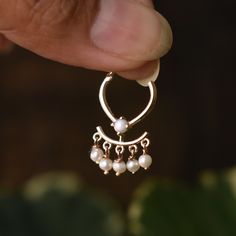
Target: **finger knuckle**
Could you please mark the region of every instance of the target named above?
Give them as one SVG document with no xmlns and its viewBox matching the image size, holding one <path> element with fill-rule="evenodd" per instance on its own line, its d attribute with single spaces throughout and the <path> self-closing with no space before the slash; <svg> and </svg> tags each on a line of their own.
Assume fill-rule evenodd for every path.
<svg viewBox="0 0 236 236">
<path fill-rule="evenodd" d="M 78 21 L 81 25 L 84 22 L 90 22 L 92 14 L 92 10 L 95 6 L 96 0 L 92 1 L 65 0 L 28 0 L 30 9 L 29 14 L 29 26 L 33 27 L 40 28 L 48 29 L 56 31 L 63 26 L 68 26 Z"/>
</svg>

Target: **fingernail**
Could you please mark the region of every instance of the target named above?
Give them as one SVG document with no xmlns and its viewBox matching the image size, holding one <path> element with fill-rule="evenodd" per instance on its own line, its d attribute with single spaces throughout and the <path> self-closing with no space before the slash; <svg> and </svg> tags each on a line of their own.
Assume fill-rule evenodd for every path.
<svg viewBox="0 0 236 236">
<path fill-rule="evenodd" d="M 126 59 L 148 61 L 157 59 L 170 48 L 170 42 L 172 42 L 172 37 L 170 27 L 160 14 L 150 7 L 145 6 L 137 1 L 131 0 L 100 0 L 100 4 L 99 11 L 90 32 L 91 39 L 96 47 L 106 52 L 122 57 Z M 165 40 L 165 43 L 160 41 Z"/>
<path fill-rule="evenodd" d="M 161 28 L 161 32 L 159 40 L 158 50 L 160 50 L 157 53 L 159 56 L 160 57 L 164 56 L 170 49 L 172 45 L 173 41 L 173 36 L 171 28 L 167 20 L 159 14 L 160 18 Z"/>
<path fill-rule="evenodd" d="M 136 80 L 139 84 L 145 87 L 147 87 L 149 82 L 155 82 L 158 77 L 160 70 L 160 60 L 158 60 L 156 66 L 154 73 L 150 76 L 144 79 Z"/>
</svg>

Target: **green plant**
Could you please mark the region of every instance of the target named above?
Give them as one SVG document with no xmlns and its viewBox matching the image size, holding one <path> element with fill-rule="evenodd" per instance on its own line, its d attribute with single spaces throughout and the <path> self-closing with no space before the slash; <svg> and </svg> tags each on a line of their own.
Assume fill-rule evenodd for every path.
<svg viewBox="0 0 236 236">
<path fill-rule="evenodd" d="M 228 236 L 236 236 L 236 171 L 232 170 L 218 174 L 214 174 L 210 172 L 204 173 L 201 177 L 198 185 L 194 187 L 189 187 L 174 183 L 152 180 L 147 181 L 140 186 L 135 195 L 129 209 L 128 218 L 120 209 L 119 205 L 108 197 L 96 191 L 87 190 L 78 180 L 78 178 L 70 174 L 52 173 L 35 178 L 28 182 L 23 190 L 20 194 L 0 196 L 0 236 L 74 236 L 78 235 L 85 236 L 124 236 L 127 222 L 132 236 Z"/>
</svg>

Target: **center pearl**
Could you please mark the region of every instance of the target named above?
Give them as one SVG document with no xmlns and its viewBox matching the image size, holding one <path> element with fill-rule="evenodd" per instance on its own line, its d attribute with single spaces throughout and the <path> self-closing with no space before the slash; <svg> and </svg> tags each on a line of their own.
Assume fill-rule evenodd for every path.
<svg viewBox="0 0 236 236">
<path fill-rule="evenodd" d="M 121 119 L 117 119 L 114 123 L 114 128 L 117 133 L 125 133 L 127 130 L 129 125 L 128 121 L 123 118 L 119 118 Z"/>
</svg>

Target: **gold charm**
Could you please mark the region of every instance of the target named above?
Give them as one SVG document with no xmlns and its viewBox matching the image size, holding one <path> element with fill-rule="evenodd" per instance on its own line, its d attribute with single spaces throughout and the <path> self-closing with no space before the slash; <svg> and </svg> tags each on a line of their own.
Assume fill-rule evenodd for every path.
<svg viewBox="0 0 236 236">
<path fill-rule="evenodd" d="M 112 112 L 107 102 L 106 97 L 106 88 L 108 84 L 112 81 L 113 77 L 113 72 L 109 72 L 100 87 L 99 96 L 100 103 L 105 113 L 111 121 L 111 125 L 114 129 L 118 136 L 118 140 L 113 139 L 107 136 L 104 132 L 101 126 L 96 127 L 97 131 L 93 136 L 94 144 L 92 147 L 90 154 L 90 158 L 99 165 L 99 166 L 104 172 L 104 174 L 108 174 L 112 169 L 115 171 L 117 176 L 123 173 L 127 170 L 134 174 L 141 167 L 145 169 L 145 170 L 149 168 L 152 162 L 152 158 L 148 153 L 148 148 L 150 144 L 150 140 L 148 138 L 148 134 L 149 133 L 145 132 L 137 138 L 135 140 L 127 141 L 124 140 L 124 134 L 131 128 L 140 121 L 147 116 L 154 106 L 156 101 L 157 95 L 156 87 L 154 83 L 150 81 L 148 85 L 150 93 L 150 98 L 148 103 L 144 110 L 136 117 L 128 122 L 124 117 L 116 118 Z M 113 147 L 117 156 L 112 160 L 110 156 Z M 125 163 L 124 156 L 126 148 L 129 153 L 128 159 Z M 142 148 L 142 155 L 138 156 L 139 146 Z"/>
</svg>

